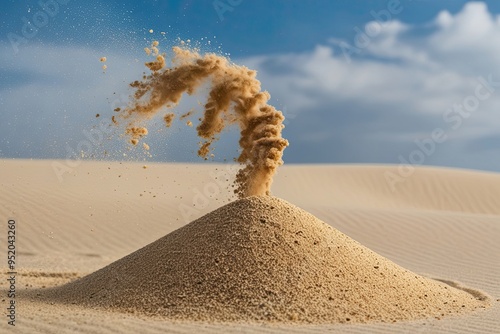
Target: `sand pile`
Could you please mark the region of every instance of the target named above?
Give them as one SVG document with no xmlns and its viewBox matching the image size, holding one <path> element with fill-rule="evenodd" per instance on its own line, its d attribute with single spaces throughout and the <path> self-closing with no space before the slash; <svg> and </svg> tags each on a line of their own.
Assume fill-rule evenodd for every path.
<svg viewBox="0 0 500 334">
<path fill-rule="evenodd" d="M 282 113 L 267 103 L 271 95 L 266 91 L 261 91 L 261 83 L 256 78 L 256 72 L 245 67 L 231 63 L 227 58 L 210 53 L 202 55 L 193 50 L 174 46 L 170 67 L 166 67 L 166 54 L 159 54 L 158 42 L 154 41 L 151 49 L 147 48 L 146 53 L 155 55 L 156 60 L 145 64 L 152 73 L 130 84 L 135 90 L 134 97 L 127 108 L 117 110 L 118 117 L 113 116 L 113 124 L 126 123 L 125 132 L 133 145 L 137 145 L 141 138 L 147 135 L 146 122 L 160 112 L 167 127 L 171 126 L 176 115 L 169 110 L 179 103 L 184 93 L 192 95 L 202 83 L 210 83 L 210 88 L 203 112 L 196 129 L 201 141 L 199 145 L 198 155 L 206 159 L 211 155 L 213 142 L 217 140 L 224 129 L 228 126 L 236 124 L 240 127 L 240 138 L 239 143 L 241 151 L 236 161 L 242 165 L 237 175 L 235 192 L 240 198 L 253 195 L 269 195 L 273 176 L 279 166 L 283 164 L 282 157 L 283 151 L 288 145 L 288 141 L 281 136 L 284 117 Z M 178 118 L 181 120 L 195 113 L 193 109 Z M 186 124 L 193 127 L 192 121 L 188 120 Z"/>
<path fill-rule="evenodd" d="M 333 323 L 380 321 L 390 322 L 427 317 L 438 317 L 470 311 L 488 305 L 488 300 L 478 294 L 474 295 L 408 271 L 370 250 L 306 212 L 283 200 L 267 196 L 252 196 L 226 205 L 206 215 L 96 272 L 64 286 L 41 292 L 40 298 L 116 311 L 156 315 L 172 319 L 215 321 L 263 321 Z"/>
</svg>

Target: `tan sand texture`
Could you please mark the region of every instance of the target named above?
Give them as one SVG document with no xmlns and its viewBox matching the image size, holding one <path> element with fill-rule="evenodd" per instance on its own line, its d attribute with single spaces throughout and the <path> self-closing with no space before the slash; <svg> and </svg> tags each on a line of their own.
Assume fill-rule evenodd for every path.
<svg viewBox="0 0 500 334">
<path fill-rule="evenodd" d="M 180 208 L 184 205 L 197 209 L 190 220 L 201 217 L 228 202 L 227 192 L 221 187 L 219 195 L 205 202 L 195 200 L 213 180 L 213 172 L 225 168 L 221 165 L 151 164 L 144 170 L 142 164 L 110 162 L 82 162 L 59 183 L 52 167 L 52 161 L 0 160 L 0 216 L 16 218 L 19 222 L 18 233 L 19 268 L 18 285 L 19 319 L 17 331 L 23 333 L 165 333 L 225 333 L 229 332 L 266 333 L 296 333 L 334 331 L 344 333 L 499 333 L 500 299 L 499 277 L 500 231 L 500 178 L 499 174 L 436 168 L 417 168 L 415 174 L 400 184 L 395 192 L 389 191 L 384 178 L 384 171 L 398 172 L 396 166 L 283 166 L 275 181 L 273 192 L 312 213 L 333 228 L 329 228 L 316 220 L 307 226 L 307 219 L 300 220 L 311 237 L 321 235 L 320 241 L 332 240 L 350 247 L 334 253 L 347 255 L 347 249 L 352 263 L 366 265 L 363 275 L 375 280 L 377 270 L 404 270 L 390 260 L 417 274 L 418 280 L 444 286 L 421 276 L 461 282 L 469 288 L 483 291 L 490 296 L 491 307 L 469 312 L 469 308 L 455 315 L 433 315 L 418 320 L 390 323 L 302 325 L 236 323 L 202 324 L 188 320 L 177 322 L 159 317 L 127 313 L 117 307 L 110 313 L 94 302 L 81 303 L 76 295 L 77 304 L 28 300 L 26 292 L 62 284 L 90 274 L 99 276 L 99 270 L 116 261 L 148 244 L 167 247 L 159 239 L 173 231 L 179 235 L 197 228 L 186 224 Z M 294 253 L 297 267 L 301 259 L 293 249 L 299 250 L 309 257 L 314 249 L 313 239 L 298 239 L 295 229 L 299 223 L 284 214 L 264 224 L 251 218 L 253 213 L 270 211 L 257 202 L 249 206 L 248 221 L 258 232 L 246 234 L 247 242 L 268 249 L 273 246 L 273 238 L 251 239 L 274 231 L 283 236 L 291 236 L 301 243 L 276 244 L 277 254 Z M 198 229 L 203 232 L 196 240 L 218 238 L 213 229 Z M 371 268 L 370 259 L 382 259 L 388 267 Z M 158 262 L 139 264 L 150 271 L 161 270 Z M 301 217 L 311 215 L 274 198 Z M 150 245 L 134 254 L 136 260 L 152 249 Z M 389 260 L 377 255 L 336 230 L 341 231 Z M 225 243 L 244 254 L 244 249 L 226 239 Z M 156 259 L 167 258 L 168 253 L 157 252 L 151 255 Z M 122 281 L 135 281 L 136 276 L 122 274 Z M 356 267 L 348 266 L 342 272 L 361 272 Z M 270 223 L 287 220 L 283 229 Z M 336 269 L 326 266 L 321 270 L 332 275 Z M 376 290 L 376 295 L 392 297 L 387 291 Z M 277 273 L 281 270 L 263 262 L 263 268 L 269 267 Z M 332 262 L 344 263 L 347 258 L 337 257 Z M 338 298 L 338 302 L 350 303 L 352 299 Z M 326 297 L 316 293 L 317 298 L 329 303 Z M 0 244 L 5 244 L 5 234 L 0 234 Z M 400 301 L 411 303 L 414 299 L 404 299 L 404 292 Z M 124 282 L 116 287 L 118 292 L 126 286 Z M 246 275 L 245 266 L 240 266 L 241 275 Z M 298 312 L 298 321 L 308 315 Z M 351 279 L 352 284 L 360 284 L 360 279 Z M 4 309 L 6 300 L 0 299 L 0 306 Z M 258 252 L 263 260 L 272 258 Z M 228 187 L 233 180 L 223 178 Z M 381 281 L 379 286 L 388 286 L 389 282 Z M 185 246 L 194 249 L 194 244 L 187 242 Z M 370 307 L 364 303 L 357 311 Z M 234 240 L 245 241 L 243 234 Z M 222 232 L 232 235 L 232 228 Z M 232 258 L 227 254 L 227 268 Z M 282 261 L 279 255 L 271 261 Z M 313 263 L 312 268 L 322 267 L 317 263 Z M 316 291 L 328 291 L 315 286 Z M 357 321 L 353 315 L 349 322 Z"/>
<path fill-rule="evenodd" d="M 91 275 L 62 287 L 46 290 L 40 297 L 54 301 L 101 307 L 108 310 L 117 310 L 163 316 L 169 319 L 216 321 L 267 321 L 321 323 L 333 323 L 377 321 L 392 322 L 433 316 L 437 317 L 474 310 L 489 304 L 484 295 L 473 295 L 445 284 L 424 278 L 400 267 L 373 252 L 294 205 L 273 196 L 251 197 L 228 204 Z"/>
</svg>

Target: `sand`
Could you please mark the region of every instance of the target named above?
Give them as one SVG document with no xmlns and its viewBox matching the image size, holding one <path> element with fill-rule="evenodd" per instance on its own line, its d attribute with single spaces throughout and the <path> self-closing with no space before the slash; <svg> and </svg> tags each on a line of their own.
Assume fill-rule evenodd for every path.
<svg viewBox="0 0 500 334">
<path fill-rule="evenodd" d="M 230 203 L 175 231 L 97 272 L 67 285 L 47 290 L 34 291 L 32 295 L 41 300 L 67 303 L 127 312 L 161 316 L 168 319 L 233 322 L 267 321 L 285 323 L 334 323 L 379 321 L 388 322 L 449 315 L 488 307 L 490 303 L 487 297 L 479 293 L 472 294 L 420 276 L 402 268 L 366 248 L 305 211 L 283 200 L 268 196 L 246 198 Z"/>
<path fill-rule="evenodd" d="M 127 107 L 119 111 L 119 117 L 112 117 L 112 124 L 123 123 L 125 134 L 129 135 L 131 144 L 135 145 L 148 133 L 138 133 L 137 128 L 146 130 L 147 122 L 158 114 L 162 114 L 168 128 L 174 120 L 173 114 L 169 110 L 165 115 L 165 110 L 177 106 L 184 94 L 193 95 L 204 82 L 209 84 L 209 91 L 199 123 L 196 127 L 197 133 L 201 140 L 199 144 L 198 155 L 206 160 L 214 156 L 212 143 L 216 142 L 226 127 L 237 124 L 240 129 L 239 145 L 241 150 L 236 160 L 241 166 L 236 178 L 234 192 L 241 198 L 253 195 L 269 195 L 274 174 L 283 163 L 282 157 L 284 149 L 288 146 L 288 141 L 282 137 L 283 122 L 284 118 L 283 114 L 267 103 L 270 98 L 270 93 L 261 90 L 261 83 L 256 77 L 256 71 L 232 63 L 225 57 L 211 53 L 201 55 L 195 50 L 184 47 L 174 47 L 170 66 L 166 67 L 166 54 L 159 54 L 158 42 L 154 41 L 151 47 L 157 60 L 144 64 L 152 72 L 129 84 L 135 91 L 132 99 Z M 180 115 L 179 119 L 182 120 L 196 112 L 192 109 L 187 113 Z M 186 126 L 193 127 L 192 121 L 188 120 Z M 151 55 L 151 50 L 147 47 L 146 53 Z"/>
<path fill-rule="evenodd" d="M 350 333 L 378 332 L 409 333 L 486 333 L 499 332 L 500 302 L 499 276 L 500 232 L 500 174 L 433 168 L 420 168 L 393 192 L 385 183 L 384 171 L 397 171 L 395 166 L 284 166 L 276 178 L 272 193 L 302 208 L 274 199 L 298 215 L 312 217 L 301 209 L 313 214 L 332 228 L 316 220 L 300 219 L 309 234 L 349 246 L 350 251 L 333 258 L 344 265 L 363 249 L 363 256 L 355 256 L 358 265 L 345 268 L 346 272 L 362 272 L 372 281 L 383 268 L 415 274 L 406 281 L 410 287 L 417 280 L 429 283 L 428 290 L 437 293 L 431 300 L 448 297 L 436 292 L 446 286 L 434 279 L 456 282 L 490 296 L 489 307 L 472 310 L 475 306 L 468 303 L 459 313 L 450 305 L 453 315 L 441 315 L 427 311 L 394 313 L 385 320 L 409 318 L 408 314 L 424 318 L 387 323 L 357 324 L 358 316 L 373 308 L 376 297 L 397 298 L 383 289 L 376 289 L 373 303 L 364 302 L 356 315 L 349 315 L 351 324 L 326 324 L 316 312 L 316 325 L 300 324 L 312 314 L 284 313 L 285 307 L 276 307 L 275 313 L 253 313 L 255 322 L 200 324 L 179 315 L 176 321 L 165 319 L 165 314 L 150 316 L 151 310 L 136 310 L 133 314 L 114 306 L 110 313 L 92 302 L 84 303 L 77 294 L 70 305 L 55 301 L 30 301 L 28 292 L 65 283 L 92 274 L 106 273 L 105 265 L 123 263 L 128 253 L 137 260 L 154 245 L 163 246 L 172 231 L 206 231 L 196 240 L 219 240 L 217 234 L 210 239 L 210 229 L 197 229 L 188 223 L 233 200 L 222 184 L 214 181 L 214 173 L 224 171 L 221 165 L 148 164 L 147 170 L 140 163 L 82 162 L 60 183 L 54 173 L 51 161 L 1 160 L 0 215 L 19 220 L 18 235 L 19 264 L 18 271 L 18 331 L 27 333 L 96 332 L 223 332 L 321 332 L 325 330 Z M 285 216 L 271 219 L 266 224 L 249 219 L 259 234 L 242 232 L 238 240 L 269 250 L 272 238 L 252 238 L 272 231 L 289 238 L 298 223 Z M 302 243 L 278 244 L 281 254 L 294 251 L 294 246 L 311 261 L 314 248 L 307 243 L 314 239 L 304 238 Z M 331 316 L 340 322 L 353 298 L 334 295 L 341 310 Z M 288 265 L 272 266 L 264 260 L 282 261 L 281 257 L 271 257 L 260 253 L 264 268 L 278 272 Z M 221 194 L 202 201 L 208 184 L 217 184 Z M 240 291 L 248 296 L 263 290 L 242 284 Z M 316 287 L 318 293 L 309 295 L 326 301 L 326 287 Z M 276 289 L 280 280 L 267 280 L 261 277 L 264 286 Z M 416 298 L 405 298 L 404 291 L 399 294 L 401 303 L 412 306 Z M 311 277 L 320 264 L 314 263 L 302 271 Z M 250 206 L 256 212 L 266 212 L 257 198 Z M 126 284 L 111 285 L 122 298 Z M 238 319 L 248 319 L 248 313 L 228 312 Z M 288 222 L 289 230 L 273 225 L 271 221 Z M 336 271 L 325 265 L 323 281 Z M 311 303 L 311 310 L 326 312 L 320 303 Z M 159 266 L 143 264 L 138 269 L 158 270 Z M 274 324 L 257 323 L 268 316 L 273 316 Z M 394 284 L 400 280 L 380 280 L 381 286 Z M 156 259 L 175 259 L 156 251 Z M 359 278 L 342 281 L 346 284 L 360 284 Z M 284 256 L 292 265 L 301 259 Z M 380 262 L 379 268 L 369 267 L 374 259 Z M 212 311 L 214 315 L 225 315 L 227 310 Z M 299 288 L 296 295 L 303 296 L 308 290 Z M 219 250 L 232 245 L 220 241 Z M 133 281 L 137 276 L 124 276 L 123 280 Z M 240 264 L 240 273 L 251 277 Z M 195 244 L 186 242 L 185 246 L 195 250 Z M 235 230 L 229 227 L 224 233 L 232 234 Z M 92 279 L 88 289 L 98 284 Z M 185 207 L 193 208 L 186 217 Z M 136 306 L 128 302 L 129 312 Z M 459 293 L 449 285 L 446 290 Z M 193 313 L 201 314 L 204 306 Z M 435 302 L 425 304 L 432 309 Z M 245 231 L 242 224 L 236 231 Z M 228 177 L 226 182 L 229 187 L 232 180 Z M 6 323 L 0 323 L 0 328 L 5 329 Z M 357 294 L 367 293 L 357 288 Z M 4 245 L 4 232 L 0 240 Z"/>
</svg>

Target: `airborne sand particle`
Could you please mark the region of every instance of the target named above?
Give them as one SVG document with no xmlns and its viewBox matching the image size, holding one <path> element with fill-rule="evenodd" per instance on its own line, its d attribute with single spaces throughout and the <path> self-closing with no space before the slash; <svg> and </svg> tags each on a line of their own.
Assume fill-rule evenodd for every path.
<svg viewBox="0 0 500 334">
<path fill-rule="evenodd" d="M 164 120 L 166 124 L 166 127 L 170 127 L 174 119 L 175 115 L 174 113 L 169 113 L 164 116 Z"/>
<path fill-rule="evenodd" d="M 127 134 L 131 137 L 130 141 L 133 145 L 137 145 L 138 142 L 140 138 L 148 134 L 148 130 L 144 127 L 128 127 L 126 130 L 126 134 Z"/>
<path fill-rule="evenodd" d="M 194 109 L 189 110 L 187 113 L 181 115 L 179 118 L 181 120 L 182 120 L 190 116 L 194 113 Z"/>
<path fill-rule="evenodd" d="M 107 61 L 107 57 L 101 57 L 100 60 L 100 62 L 104 62 L 103 63 Z M 102 69 L 105 70 L 107 69 L 107 65 L 103 64 L 105 65 L 102 65 Z"/>
<path fill-rule="evenodd" d="M 130 142 L 136 145 L 143 136 L 147 135 L 147 129 L 136 125 L 144 123 L 170 104 L 177 105 L 181 99 L 183 92 L 192 95 L 202 83 L 209 82 L 211 86 L 200 123 L 196 128 L 198 136 L 203 140 L 198 151 L 199 156 L 206 159 L 211 150 L 211 144 L 215 141 L 226 126 L 237 123 L 240 128 L 240 137 L 239 144 L 242 151 L 236 161 L 242 165 L 236 176 L 236 193 L 240 198 L 255 195 L 269 195 L 273 176 L 279 166 L 283 164 L 282 154 L 289 142 L 281 136 L 284 117 L 282 113 L 267 103 L 270 98 L 268 91 L 261 91 L 260 81 L 256 79 L 256 72 L 245 67 L 232 64 L 224 57 L 213 54 L 202 55 L 187 48 L 174 47 L 173 68 L 166 67 L 165 54 L 157 55 L 156 60 L 145 64 L 153 72 L 139 81 L 135 81 L 130 84 L 135 90 L 134 99 L 128 107 L 120 111 L 121 119 L 128 121 L 126 132 L 130 137 Z M 163 117 L 168 128 L 174 119 L 173 114 L 168 114 Z"/>
</svg>

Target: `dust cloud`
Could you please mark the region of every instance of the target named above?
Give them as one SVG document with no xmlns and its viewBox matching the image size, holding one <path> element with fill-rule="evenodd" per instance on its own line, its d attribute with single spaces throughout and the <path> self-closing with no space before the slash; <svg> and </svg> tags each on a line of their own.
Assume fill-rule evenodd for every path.
<svg viewBox="0 0 500 334">
<path fill-rule="evenodd" d="M 267 103 L 271 95 L 266 91 L 261 91 L 261 83 L 256 78 L 256 71 L 231 63 L 227 58 L 211 53 L 201 55 L 197 51 L 186 48 L 174 47 L 171 66 L 167 66 L 166 54 L 160 54 L 157 48 L 156 40 L 146 52 L 155 56 L 155 60 L 145 64 L 151 72 L 140 79 L 129 84 L 135 90 L 129 106 L 118 111 L 120 121 L 126 121 L 126 132 L 131 143 L 135 145 L 147 134 L 147 129 L 142 126 L 144 122 L 163 112 L 166 126 L 170 127 L 175 115 L 167 110 L 179 103 L 184 93 L 191 95 L 204 83 L 209 83 L 209 92 L 200 121 L 196 128 L 197 133 L 201 140 L 198 155 L 206 160 L 212 150 L 212 145 L 219 137 L 221 132 L 225 127 L 237 124 L 240 129 L 239 145 L 242 150 L 236 160 L 241 166 L 236 176 L 235 192 L 240 198 L 256 195 L 269 195 L 273 177 L 278 167 L 283 164 L 282 156 L 284 150 L 288 145 L 288 141 L 282 137 L 283 122 L 284 118 L 283 114 Z"/>
</svg>

